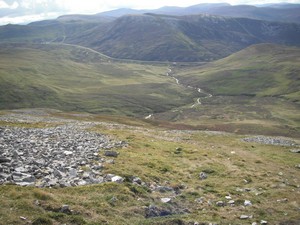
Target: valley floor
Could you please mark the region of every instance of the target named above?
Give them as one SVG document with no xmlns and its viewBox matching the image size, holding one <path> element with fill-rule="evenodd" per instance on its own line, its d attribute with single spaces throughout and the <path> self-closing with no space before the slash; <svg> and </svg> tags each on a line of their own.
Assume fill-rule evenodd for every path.
<svg viewBox="0 0 300 225">
<path fill-rule="evenodd" d="M 0 224 L 210 224 L 299 224 L 300 198 L 300 139 L 270 136 L 244 135 L 222 132 L 167 128 L 165 124 L 152 120 L 141 120 L 124 117 L 103 116 L 83 113 L 66 113 L 57 110 L 43 109 L 26 109 L 0 112 L 0 196 L 1 201 L 0 216 Z"/>
</svg>

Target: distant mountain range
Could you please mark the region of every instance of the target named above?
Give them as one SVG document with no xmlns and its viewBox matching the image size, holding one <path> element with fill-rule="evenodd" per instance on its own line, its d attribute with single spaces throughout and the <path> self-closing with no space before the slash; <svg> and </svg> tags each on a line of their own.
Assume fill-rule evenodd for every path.
<svg viewBox="0 0 300 225">
<path fill-rule="evenodd" d="M 184 8 L 178 7 L 165 7 L 155 10 L 144 10 L 120 9 L 93 15 L 66 15 L 53 20 L 35 22 L 25 26 L 17 25 L 8 25 L 0 27 L 0 42 L 23 42 L 46 43 L 53 42 L 74 44 L 88 47 L 101 52 L 111 57 L 128 59 L 158 61 L 210 61 L 222 58 L 249 46 L 253 44 L 264 43 L 270 43 L 300 46 L 300 8 L 299 4 L 278 4 L 259 7 L 246 5 L 234 6 L 223 4 L 202 4 Z"/>
<path fill-rule="evenodd" d="M 289 22 L 293 22 L 300 23 L 300 4 L 267 4 L 258 6 L 244 5 L 237 5 L 233 6 L 229 4 L 225 3 L 205 3 L 186 7 L 163 7 L 158 9 L 150 10 L 137 10 L 125 8 L 109 11 L 98 14 L 103 16 L 118 17 L 130 14 L 139 14 L 150 13 L 170 15 L 174 15 L 178 16 L 187 15 L 208 14 L 213 15 L 235 17 L 242 17 L 263 20 L 274 21 Z"/>
</svg>

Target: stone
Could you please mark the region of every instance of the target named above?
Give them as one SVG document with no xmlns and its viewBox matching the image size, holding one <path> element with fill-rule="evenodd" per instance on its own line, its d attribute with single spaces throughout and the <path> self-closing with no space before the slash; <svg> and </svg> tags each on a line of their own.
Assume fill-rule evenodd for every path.
<svg viewBox="0 0 300 225">
<path fill-rule="evenodd" d="M 106 176 L 99 171 L 103 168 L 102 163 L 106 161 L 100 157 L 99 152 L 102 149 L 109 149 L 127 146 L 126 142 L 118 141 L 112 141 L 107 137 L 98 133 L 93 132 L 89 132 L 87 128 L 93 127 L 96 122 L 76 121 L 54 118 L 57 124 L 62 124 L 55 127 L 37 128 L 9 127 L 0 126 L 0 184 L 8 182 L 23 186 L 50 187 L 64 187 L 90 184 L 95 183 L 110 182 L 103 178 Z M 11 119 L 8 115 L 0 115 L 0 121 L 4 117 L 10 119 L 15 122 L 19 121 L 15 117 L 22 117 L 22 122 L 27 121 L 27 117 L 23 121 L 23 114 L 14 114 Z M 35 120 L 28 123 L 53 120 L 53 118 L 36 117 L 29 117 Z M 89 174 L 79 172 L 82 165 L 89 168 Z M 94 146 L 101 146 L 100 149 Z M 83 182 L 82 178 L 86 179 Z"/>
<path fill-rule="evenodd" d="M 200 204 L 204 203 L 204 199 L 206 198 L 202 197 L 199 197 L 201 198 L 196 198 L 195 201 L 196 202 Z"/>
<path fill-rule="evenodd" d="M 242 215 L 241 214 L 240 219 L 249 219 L 249 216 L 247 215 Z"/>
<path fill-rule="evenodd" d="M 72 168 L 70 169 L 69 170 L 69 176 L 72 178 L 77 177 L 77 170 Z"/>
<path fill-rule="evenodd" d="M 252 205 L 251 201 L 247 200 L 244 201 L 244 206 L 252 206 Z"/>
<path fill-rule="evenodd" d="M 110 164 L 114 164 L 115 162 L 115 160 L 113 159 L 110 159 L 106 160 L 106 163 Z"/>
<path fill-rule="evenodd" d="M 77 184 L 79 185 L 77 186 L 83 186 L 88 184 L 88 182 L 84 180 L 80 180 Z"/>
<path fill-rule="evenodd" d="M 161 202 L 166 203 L 170 202 L 171 200 L 171 198 L 161 198 Z"/>
<path fill-rule="evenodd" d="M 116 157 L 120 154 L 118 152 L 114 151 L 106 150 L 104 153 L 105 156 L 110 157 Z"/>
<path fill-rule="evenodd" d="M 205 172 L 200 172 L 199 177 L 201 180 L 207 179 L 208 176 L 207 175 Z"/>
<path fill-rule="evenodd" d="M 145 216 L 146 218 L 157 217 L 167 216 L 172 214 L 172 212 L 170 210 L 166 209 L 159 208 L 153 205 L 148 206 L 150 207 L 146 207 L 145 212 Z"/>
<path fill-rule="evenodd" d="M 59 211 L 59 212 L 67 214 L 72 214 L 71 209 L 70 211 L 69 205 L 62 205 L 62 206 Z"/>
<path fill-rule="evenodd" d="M 142 184 L 142 180 L 138 177 L 133 177 L 132 182 L 132 183 L 140 185 Z"/>
<path fill-rule="evenodd" d="M 288 199 L 286 198 L 282 199 L 278 199 L 277 202 L 281 203 L 286 202 L 288 202 Z"/>
<path fill-rule="evenodd" d="M 119 176 L 115 176 L 111 178 L 112 183 L 113 182 L 120 183 L 122 183 L 124 180 L 125 179 Z"/>
<path fill-rule="evenodd" d="M 4 163 L 9 162 L 13 159 L 5 157 L 0 157 L 0 163 Z"/>
<path fill-rule="evenodd" d="M 262 220 L 261 219 L 260 224 L 268 224 L 268 222 L 264 220 Z"/>
<path fill-rule="evenodd" d="M 73 152 L 71 151 L 64 151 L 64 153 L 66 156 L 73 155 Z"/>
<path fill-rule="evenodd" d="M 175 190 L 171 187 L 165 186 L 158 186 L 153 189 L 156 191 L 158 191 L 162 193 L 169 192 L 171 192 Z"/>
<path fill-rule="evenodd" d="M 228 200 L 228 204 L 233 205 L 235 204 L 235 201 L 234 200 L 230 200 L 229 202 Z"/>
<path fill-rule="evenodd" d="M 23 167 L 19 167 L 15 168 L 16 173 L 17 172 L 19 172 L 23 173 L 28 172 L 28 169 L 27 169 Z"/>
<path fill-rule="evenodd" d="M 225 199 L 230 200 L 233 198 L 230 196 L 225 196 Z"/>
<path fill-rule="evenodd" d="M 54 169 L 53 174 L 53 175 L 59 179 L 60 179 L 66 175 L 64 174 L 58 170 Z"/>
<path fill-rule="evenodd" d="M 216 201 L 216 205 L 220 207 L 224 207 L 225 205 L 226 204 L 222 201 L 218 201 L 217 203 Z"/>
<path fill-rule="evenodd" d="M 300 149 L 291 149 L 290 152 L 293 153 L 300 153 Z"/>
</svg>

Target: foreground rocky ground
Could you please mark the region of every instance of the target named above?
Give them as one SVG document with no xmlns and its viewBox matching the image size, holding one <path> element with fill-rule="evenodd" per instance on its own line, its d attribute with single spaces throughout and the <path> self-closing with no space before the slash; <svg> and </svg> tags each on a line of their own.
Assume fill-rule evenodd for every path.
<svg viewBox="0 0 300 225">
<path fill-rule="evenodd" d="M 23 186 L 52 187 L 63 187 L 93 184 L 97 184 L 109 181 L 121 181 L 123 178 L 110 174 L 102 174 L 103 162 L 113 163 L 113 159 L 107 159 L 100 156 L 106 155 L 117 156 L 115 151 L 109 151 L 107 150 L 121 148 L 126 146 L 126 143 L 121 141 L 116 142 L 101 134 L 87 131 L 87 130 L 95 125 L 94 123 L 59 119 L 56 120 L 44 118 L 35 118 L 29 115 L 17 114 L 11 114 L 6 116 L 1 116 L 0 120 L 8 122 L 54 122 L 63 124 L 54 127 L 44 128 L 31 128 L 4 126 L 0 127 L 0 184 L 6 183 L 15 184 Z"/>
<path fill-rule="evenodd" d="M 58 111 L 42 110 L 17 110 L 0 113 L 0 190 L 2 207 L 0 211 L 0 225 L 4 221 L 10 224 L 230 224 L 299 224 L 300 201 L 299 162 L 299 140 L 282 137 L 252 136 L 237 136 L 233 134 L 209 131 L 167 130 L 152 127 L 125 125 L 120 123 L 99 121 L 86 114 L 64 114 Z"/>
</svg>

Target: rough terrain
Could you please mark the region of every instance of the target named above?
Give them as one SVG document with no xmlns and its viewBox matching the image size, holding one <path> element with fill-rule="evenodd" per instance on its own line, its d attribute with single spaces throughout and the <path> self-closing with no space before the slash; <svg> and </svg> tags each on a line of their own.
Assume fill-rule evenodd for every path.
<svg viewBox="0 0 300 225">
<path fill-rule="evenodd" d="M 118 118 L 119 122 L 89 114 L 65 113 L 56 110 L 40 109 L 3 111 L 0 115 L 0 195 L 1 199 L 0 224 L 185 224 L 298 224 L 300 220 L 299 215 L 300 206 L 299 159 L 299 140 L 283 137 L 261 136 L 245 136 L 221 132 L 210 131 L 172 130 L 155 127 L 147 124 L 148 120 L 136 121 Z"/>
</svg>

